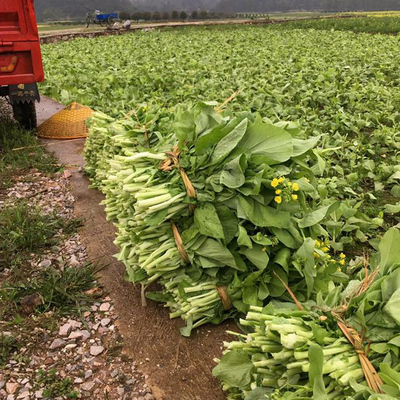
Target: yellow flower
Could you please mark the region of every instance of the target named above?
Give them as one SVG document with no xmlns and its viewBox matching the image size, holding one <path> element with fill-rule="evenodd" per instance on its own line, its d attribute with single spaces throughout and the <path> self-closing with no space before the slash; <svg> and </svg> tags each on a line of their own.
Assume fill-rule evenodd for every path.
<svg viewBox="0 0 400 400">
<path fill-rule="evenodd" d="M 318 267 L 315 265 L 312 267 L 315 269 Z"/>
<path fill-rule="evenodd" d="M 298 199 L 298 195 L 293 195 L 291 196 L 293 201 L 297 201 Z"/>
<path fill-rule="evenodd" d="M 278 180 L 279 183 L 283 183 L 285 180 L 285 178 L 284 177 L 280 177 Z"/>
<path fill-rule="evenodd" d="M 339 261 L 340 266 L 341 265 L 345 265 L 345 259 L 344 261 L 343 259 Z"/>
<path fill-rule="evenodd" d="M 279 189 L 274 192 L 278 195 L 280 195 L 282 191 L 283 190 Z"/>
<path fill-rule="evenodd" d="M 274 200 L 275 200 L 276 203 L 280 204 L 282 201 L 282 197 L 280 196 L 276 196 Z"/>
<path fill-rule="evenodd" d="M 276 187 L 280 184 L 279 183 L 278 179 L 274 178 L 272 181 L 271 186 L 275 188 Z"/>
<path fill-rule="evenodd" d="M 294 191 L 298 191 L 300 189 L 298 183 L 294 183 L 292 186 L 292 187 Z"/>
<path fill-rule="evenodd" d="M 290 187 L 292 186 L 292 182 L 289 181 L 288 184 L 289 188 Z"/>
<path fill-rule="evenodd" d="M 313 253 L 314 257 L 314 258 L 318 258 L 321 256 L 316 252 Z"/>
<path fill-rule="evenodd" d="M 334 264 L 336 264 L 338 262 L 335 260 L 330 261 Z"/>
<path fill-rule="evenodd" d="M 329 251 L 329 248 L 325 246 L 325 247 L 322 248 L 322 251 L 326 253 L 327 252 Z"/>
<path fill-rule="evenodd" d="M 315 241 L 317 247 L 320 247 L 321 246 L 321 242 L 318 240 Z"/>
<path fill-rule="evenodd" d="M 341 253 L 339 257 L 342 259 L 345 259 L 346 257 L 347 256 L 343 253 Z"/>
<path fill-rule="evenodd" d="M 342 271 L 341 268 L 337 268 L 337 271 L 340 272 Z"/>
</svg>

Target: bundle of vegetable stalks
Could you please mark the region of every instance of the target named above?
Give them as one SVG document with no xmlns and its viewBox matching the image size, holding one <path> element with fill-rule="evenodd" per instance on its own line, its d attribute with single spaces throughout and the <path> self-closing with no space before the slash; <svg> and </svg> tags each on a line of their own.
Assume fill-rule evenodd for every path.
<svg viewBox="0 0 400 400">
<path fill-rule="evenodd" d="M 328 296 L 319 292 L 314 301 L 309 301 L 300 306 L 293 303 L 272 302 L 264 308 L 251 306 L 246 318 L 240 323 L 250 331 L 246 334 L 236 334 L 240 340 L 225 344 L 226 351 L 213 372 L 221 381 L 224 388 L 229 392 L 228 399 L 233 400 L 291 399 L 310 398 L 321 400 L 332 399 L 400 399 L 400 312 L 398 307 L 400 295 L 400 232 L 395 228 L 391 228 L 380 242 L 379 251 L 371 261 L 370 270 L 364 269 L 359 272 L 359 279 L 351 280 L 344 291 L 342 286 L 331 283 Z"/>
<path fill-rule="evenodd" d="M 312 150 L 319 138 L 301 140 L 302 131 L 292 123 L 275 123 L 251 113 L 230 114 L 216 111 L 214 103 L 200 103 L 186 110 L 179 110 L 176 115 L 159 112 L 154 117 L 131 115 L 122 121 L 115 121 L 106 129 L 94 119 L 85 153 L 88 163 L 86 169 L 91 175 L 95 184 L 106 194 L 106 212 L 118 229 L 116 244 L 121 248 L 117 258 L 126 264 L 128 280 L 141 283 L 144 288 L 156 281 L 161 285 L 162 291 L 147 294 L 149 298 L 162 301 L 171 309 L 171 317 L 181 317 L 188 322 L 182 333 L 188 336 L 193 328 L 208 322 L 217 323 L 237 312 L 245 313 L 250 306 L 261 306 L 274 298 L 288 298 L 285 285 L 289 284 L 301 301 L 307 300 L 314 291 L 328 291 L 328 281 L 339 283 L 348 280 L 342 269 L 345 265 L 345 256 L 332 253 L 324 222 L 339 208 L 339 203 L 329 199 L 321 200 L 318 195 L 313 171 L 320 160 Z"/>
</svg>

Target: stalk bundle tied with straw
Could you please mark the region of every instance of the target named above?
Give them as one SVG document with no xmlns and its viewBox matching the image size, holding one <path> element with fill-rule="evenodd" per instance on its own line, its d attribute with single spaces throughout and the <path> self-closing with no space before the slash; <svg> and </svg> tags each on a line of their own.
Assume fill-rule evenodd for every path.
<svg viewBox="0 0 400 400">
<path fill-rule="evenodd" d="M 216 289 L 218 292 L 219 297 L 221 298 L 222 304 L 225 310 L 227 311 L 231 310 L 233 306 L 226 286 L 217 286 Z"/>
<path fill-rule="evenodd" d="M 175 168 L 179 169 L 181 176 L 183 182 L 188 196 L 194 200 L 197 196 L 196 191 L 185 171 L 179 164 L 179 159 L 180 151 L 178 150 L 178 146 L 175 146 L 171 152 L 167 152 L 168 157 L 161 163 L 160 169 L 163 171 L 170 171 Z M 194 206 L 190 204 L 190 210 L 194 212 Z"/>
<path fill-rule="evenodd" d="M 370 274 L 369 275 L 366 267 L 366 276 L 357 288 L 341 302 L 340 306 L 330 311 L 331 315 L 335 318 L 338 326 L 341 331 L 353 347 L 359 357 L 360 364 L 369 388 L 378 393 L 383 393 L 382 388 L 383 382 L 375 368 L 369 360 L 363 344 L 363 337 L 356 330 L 346 323 L 345 319 L 343 318 L 348 308 L 348 304 L 351 299 L 359 296 L 368 290 L 379 271 L 379 267 Z M 280 280 L 300 310 L 304 309 L 292 291 L 276 273 L 275 274 Z"/>
<path fill-rule="evenodd" d="M 178 250 L 180 254 L 182 261 L 186 264 L 190 263 L 189 262 L 189 258 L 184 247 L 182 239 L 177 227 L 176 226 L 174 223 L 171 223 L 172 228 L 175 242 Z"/>
</svg>

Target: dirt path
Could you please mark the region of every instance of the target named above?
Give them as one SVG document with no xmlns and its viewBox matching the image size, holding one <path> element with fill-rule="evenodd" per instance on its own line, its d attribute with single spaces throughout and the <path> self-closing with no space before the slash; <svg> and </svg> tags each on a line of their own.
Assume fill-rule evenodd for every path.
<svg viewBox="0 0 400 400">
<path fill-rule="evenodd" d="M 90 182 L 80 171 L 84 163 L 82 155 L 84 140 L 74 141 L 55 141 L 47 140 L 47 146 L 72 173 L 71 181 L 72 193 L 76 197 L 75 216 L 85 218 L 86 222 L 80 233 L 91 261 L 98 261 L 106 267 L 102 272 L 102 283 L 109 292 L 119 318 L 119 329 L 123 336 L 128 353 L 136 360 L 139 368 L 148 378 L 148 383 L 157 399 L 168 400 L 223 400 L 225 397 L 221 390 L 217 381 L 211 376 L 211 371 L 215 364 L 212 359 L 221 355 L 222 341 L 230 339 L 224 330 L 235 329 L 232 322 L 215 327 L 207 326 L 194 332 L 191 338 L 183 338 L 178 330 L 183 324 L 181 320 L 170 320 L 167 310 L 151 301 L 145 309 L 141 304 L 140 289 L 124 281 L 124 266 L 111 256 L 118 251 L 113 243 L 115 233 L 113 225 L 105 220 L 104 207 L 99 205 L 103 198 L 102 194 L 96 190 L 88 188 Z M 59 108 L 60 104 L 44 98 L 42 106 L 38 108 L 40 121 L 45 111 L 47 117 Z"/>
</svg>

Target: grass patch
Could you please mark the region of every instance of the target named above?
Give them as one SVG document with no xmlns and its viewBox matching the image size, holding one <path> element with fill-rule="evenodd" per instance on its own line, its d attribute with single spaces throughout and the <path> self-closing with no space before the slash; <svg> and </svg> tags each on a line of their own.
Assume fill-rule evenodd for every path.
<svg viewBox="0 0 400 400">
<path fill-rule="evenodd" d="M 4 207 L 0 212 L 0 271 L 8 267 L 13 267 L 18 265 L 28 257 L 30 253 L 39 251 L 44 248 L 56 244 L 59 240 L 54 236 L 58 233 L 67 234 L 73 234 L 81 224 L 81 220 L 72 219 L 68 220 L 54 214 L 43 214 L 39 209 L 30 207 L 26 202 L 22 201 L 10 206 Z"/>
<path fill-rule="evenodd" d="M 78 398 L 78 394 L 74 389 L 73 391 L 72 382 L 70 378 L 63 379 L 57 375 L 57 371 L 54 369 L 47 371 L 41 370 L 38 371 L 37 378 L 37 383 L 41 386 L 39 387 L 44 387 L 43 396 L 46 398 L 51 398 L 51 399 L 62 396 L 66 396 L 66 398 L 71 399 Z"/>
<path fill-rule="evenodd" d="M 14 336 L 10 335 L 5 335 L 2 333 L 0 333 L 0 366 L 3 366 L 8 363 L 9 360 L 15 352 L 17 352 L 20 346 L 19 345 L 17 340 Z"/>
<path fill-rule="evenodd" d="M 48 174 L 54 173 L 62 169 L 59 164 L 57 159 L 53 156 L 49 154 L 40 146 L 37 138 L 30 132 L 23 129 L 15 122 L 8 118 L 1 118 L 0 123 L 0 190 L 9 187 L 13 184 L 13 177 L 17 174 L 29 169 L 34 168 L 41 172 Z M 22 150 L 15 151 L 13 150 L 23 148 Z"/>
<path fill-rule="evenodd" d="M 51 311 L 60 314 L 80 314 L 82 309 L 88 306 L 94 299 L 85 293 L 87 290 L 91 289 L 95 286 L 96 276 L 96 266 L 89 264 L 82 267 L 67 268 L 60 270 L 50 267 L 39 272 L 37 276 L 13 283 L 9 281 L 3 283 L 0 287 L 0 319 L 7 320 L 14 320 L 19 314 L 23 313 L 28 314 L 32 313 L 39 314 Z"/>
</svg>

